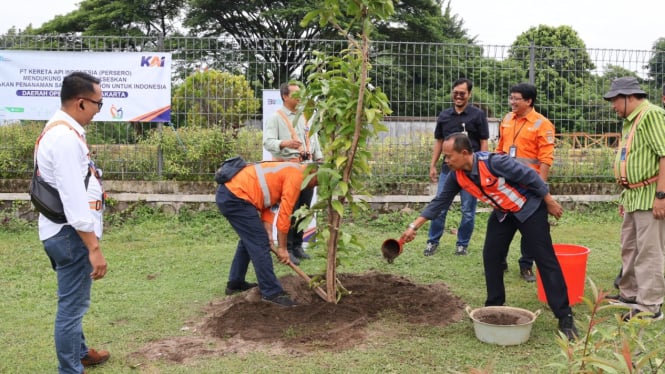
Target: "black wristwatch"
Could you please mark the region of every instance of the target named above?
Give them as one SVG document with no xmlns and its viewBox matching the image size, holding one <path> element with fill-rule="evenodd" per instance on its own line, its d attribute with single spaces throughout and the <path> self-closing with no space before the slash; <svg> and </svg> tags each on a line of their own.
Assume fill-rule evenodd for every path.
<svg viewBox="0 0 665 374">
<path fill-rule="evenodd" d="M 665 199 L 665 192 L 661 191 L 657 191 L 655 195 L 656 198 L 659 199 Z"/>
</svg>

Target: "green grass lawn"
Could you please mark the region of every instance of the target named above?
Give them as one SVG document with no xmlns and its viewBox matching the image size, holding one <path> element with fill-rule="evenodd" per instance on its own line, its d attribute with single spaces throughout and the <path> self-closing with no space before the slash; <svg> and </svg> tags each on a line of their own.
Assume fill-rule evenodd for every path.
<svg viewBox="0 0 665 374">
<path fill-rule="evenodd" d="M 357 348 L 337 353 L 324 351 L 301 355 L 273 355 L 259 352 L 203 358 L 189 362 L 143 361 L 130 355 L 149 342 L 173 336 L 195 334 L 183 326 L 204 316 L 203 307 L 211 301 L 222 298 L 237 237 L 223 217 L 213 210 L 196 213 L 184 212 L 177 216 L 164 215 L 144 206 L 127 215 L 109 220 L 114 222 L 105 232 L 102 247 L 109 264 L 109 272 L 103 280 L 94 283 L 91 308 L 84 320 L 84 327 L 90 346 L 111 350 L 112 360 L 97 368 L 88 369 L 88 373 L 311 373 L 337 372 L 354 373 L 386 373 L 469 372 L 471 368 L 483 368 L 496 373 L 556 372 L 546 364 L 565 361 L 555 340 L 556 320 L 546 306 L 537 300 L 535 285 L 521 281 L 518 275 L 519 239 L 514 240 L 509 259 L 509 271 L 506 276 L 507 304 L 531 310 L 543 309 L 543 314 L 535 321 L 529 342 L 519 346 L 503 347 L 482 343 L 476 339 L 469 319 L 444 327 L 407 326 L 388 317 L 371 328 L 394 330 L 393 338 L 369 341 Z M 0 317 L 0 373 L 54 373 L 57 366 L 53 345 L 53 321 L 56 304 L 56 280 L 33 225 L 10 222 L 0 227 L 0 289 L 4 294 Z M 397 238 L 417 212 L 380 215 L 373 219 L 357 219 L 344 225 L 364 238 L 365 250 L 343 254 L 339 272 L 354 273 L 371 270 L 407 276 L 417 283 L 443 282 L 471 307 L 481 307 L 486 296 L 480 255 L 488 213 L 479 213 L 468 257 L 453 256 L 454 236 L 446 233 L 438 253 L 431 258 L 422 255 L 426 239 L 426 227 L 422 228 L 416 240 L 406 245 L 404 253 L 389 265 L 382 259 L 379 248 L 385 238 Z M 567 211 L 552 229 L 554 243 L 569 243 L 590 247 L 587 274 L 600 288 L 609 289 L 620 265 L 619 232 L 620 219 L 611 203 L 578 212 Z M 647 327 L 644 343 L 664 345 L 662 321 Z M 326 266 L 323 258 L 316 256 L 313 260 L 303 262 L 301 266 L 308 274 L 320 273 Z M 589 311 L 584 304 L 574 306 L 576 317 L 585 327 Z M 448 226 L 453 227 L 459 222 L 459 213 L 454 209 L 449 215 Z M 279 276 L 291 273 L 287 266 L 275 265 Z"/>
</svg>

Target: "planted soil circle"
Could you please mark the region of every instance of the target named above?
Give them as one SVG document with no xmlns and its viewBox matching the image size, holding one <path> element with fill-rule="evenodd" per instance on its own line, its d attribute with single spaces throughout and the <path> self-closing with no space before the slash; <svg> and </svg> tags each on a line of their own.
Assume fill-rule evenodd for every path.
<svg viewBox="0 0 665 374">
<path fill-rule="evenodd" d="M 361 344 L 370 338 L 381 340 L 388 339 L 396 333 L 390 328 L 381 328 L 381 319 L 388 319 L 390 323 L 407 323 L 442 327 L 462 319 L 464 303 L 442 283 L 428 284 L 416 284 L 404 277 L 376 272 L 360 274 L 339 274 L 340 283 L 352 294 L 343 297 L 337 304 L 325 302 L 298 276 L 290 275 L 280 278 L 283 287 L 299 305 L 291 308 L 285 308 L 262 301 L 257 288 L 210 303 L 206 308 L 206 315 L 199 321 L 189 321 L 183 329 L 192 331 L 193 335 L 170 338 L 151 343 L 134 353 L 136 357 L 151 359 L 163 359 L 181 362 L 203 355 L 241 354 L 259 350 L 275 353 L 302 354 L 315 350 L 341 351 Z"/>
</svg>

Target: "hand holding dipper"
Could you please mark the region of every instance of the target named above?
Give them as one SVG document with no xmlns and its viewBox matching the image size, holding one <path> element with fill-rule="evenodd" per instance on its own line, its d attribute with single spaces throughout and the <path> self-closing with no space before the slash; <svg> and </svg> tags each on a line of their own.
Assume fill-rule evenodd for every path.
<svg viewBox="0 0 665 374">
<path fill-rule="evenodd" d="M 401 236 L 399 240 L 392 239 L 388 239 L 383 242 L 381 249 L 383 257 L 389 262 L 387 263 L 392 263 L 395 258 L 401 254 L 403 248 L 403 244 L 412 241 L 415 237 L 418 226 L 418 219 L 415 222 L 408 225 L 407 229 Z M 419 223 L 420 225 L 425 221 Z"/>
</svg>

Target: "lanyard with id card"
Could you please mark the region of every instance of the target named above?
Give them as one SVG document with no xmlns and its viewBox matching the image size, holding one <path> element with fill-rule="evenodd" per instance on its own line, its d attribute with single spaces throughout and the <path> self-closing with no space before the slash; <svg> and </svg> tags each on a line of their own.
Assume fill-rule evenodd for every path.
<svg viewBox="0 0 665 374">
<path fill-rule="evenodd" d="M 516 158 L 517 148 L 514 144 L 509 147 L 509 156 L 512 158 Z"/>
<path fill-rule="evenodd" d="M 513 137 L 513 143 L 509 148 L 509 156 L 512 158 L 516 158 L 517 152 L 517 146 L 514 144 L 519 134 L 522 130 L 524 127 L 526 123 L 523 123 L 522 125 Z M 517 120 L 515 120 L 515 127 L 517 124 Z"/>
</svg>

